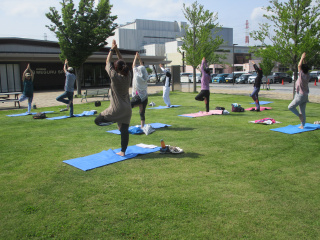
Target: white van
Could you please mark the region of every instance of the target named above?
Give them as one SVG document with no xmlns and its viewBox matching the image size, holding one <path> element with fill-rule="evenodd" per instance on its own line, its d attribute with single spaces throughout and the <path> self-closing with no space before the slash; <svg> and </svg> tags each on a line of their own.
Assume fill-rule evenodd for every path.
<svg viewBox="0 0 320 240">
<path fill-rule="evenodd" d="M 315 74 L 318 78 L 319 81 L 320 79 L 320 71 L 311 71 L 310 74 Z"/>
</svg>

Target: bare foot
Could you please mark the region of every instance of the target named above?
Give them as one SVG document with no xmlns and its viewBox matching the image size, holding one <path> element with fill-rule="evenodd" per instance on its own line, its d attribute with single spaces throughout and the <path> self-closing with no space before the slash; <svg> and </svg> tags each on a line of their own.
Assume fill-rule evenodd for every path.
<svg viewBox="0 0 320 240">
<path fill-rule="evenodd" d="M 125 153 L 121 151 L 122 152 L 115 153 L 120 156 L 125 156 Z"/>
<path fill-rule="evenodd" d="M 298 128 L 303 129 L 304 129 L 304 126 L 301 124 L 302 125 Z"/>
</svg>

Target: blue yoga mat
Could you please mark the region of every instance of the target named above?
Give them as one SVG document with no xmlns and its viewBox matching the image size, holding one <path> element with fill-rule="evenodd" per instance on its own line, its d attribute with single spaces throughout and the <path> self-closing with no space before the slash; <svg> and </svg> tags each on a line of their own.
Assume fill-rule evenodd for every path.
<svg viewBox="0 0 320 240">
<path fill-rule="evenodd" d="M 180 105 L 172 105 L 169 107 L 165 106 L 161 106 L 149 108 L 147 109 L 166 109 L 176 107 L 182 106 Z"/>
<path fill-rule="evenodd" d="M 90 116 L 95 114 L 94 111 L 84 111 L 83 113 L 79 114 L 74 114 L 75 117 Z M 70 118 L 70 116 L 56 116 L 58 117 L 46 118 L 48 120 L 57 120 L 61 119 Z"/>
<path fill-rule="evenodd" d="M 20 116 L 35 115 L 36 113 L 37 112 L 27 113 L 28 112 L 19 114 L 6 115 L 9 117 L 16 117 Z M 49 113 L 53 113 L 55 111 L 45 111 L 41 113 L 47 113 L 45 114 Z"/>
<path fill-rule="evenodd" d="M 274 102 L 266 101 L 259 101 L 260 106 L 261 105 L 264 105 L 269 104 Z M 256 104 L 254 103 L 249 103 L 252 104 Z"/>
<path fill-rule="evenodd" d="M 320 129 L 320 125 L 318 124 L 312 124 L 306 123 L 304 129 L 300 129 L 301 124 L 297 125 L 291 125 L 284 127 L 274 129 L 270 129 L 270 130 L 283 133 L 290 134 L 294 134 L 306 132 L 315 130 Z"/>
<path fill-rule="evenodd" d="M 153 128 L 158 129 L 156 128 L 170 127 L 171 125 L 159 123 L 152 123 L 150 124 Z M 115 134 L 119 135 L 122 133 L 118 130 L 109 130 L 111 131 L 106 131 L 106 132 Z M 128 128 L 130 129 L 129 130 L 131 129 L 129 128 L 133 128 L 136 126 L 132 126 Z M 140 126 L 141 128 L 141 125 L 137 125 Z"/>
<path fill-rule="evenodd" d="M 87 171 L 95 168 L 100 167 L 121 161 L 136 157 L 137 155 L 146 154 L 158 151 L 160 150 L 160 146 L 153 149 L 142 148 L 137 146 L 129 146 L 126 151 L 126 155 L 123 157 L 116 154 L 116 153 L 120 152 L 121 149 L 116 149 L 114 150 L 110 149 L 106 151 L 105 150 L 99 153 L 83 157 L 63 161 L 63 162 L 75 167 L 84 171 Z"/>
</svg>

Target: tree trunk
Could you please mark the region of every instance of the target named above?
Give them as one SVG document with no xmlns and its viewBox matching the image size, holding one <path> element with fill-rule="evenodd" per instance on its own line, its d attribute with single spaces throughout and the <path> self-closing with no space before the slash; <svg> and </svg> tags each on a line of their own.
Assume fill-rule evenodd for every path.
<svg viewBox="0 0 320 240">
<path fill-rule="evenodd" d="M 78 68 L 76 68 L 76 77 L 77 91 L 77 95 L 81 95 L 81 85 L 83 78 L 83 65 L 82 65 Z"/>
<path fill-rule="evenodd" d="M 196 67 L 193 67 L 193 91 L 195 94 L 196 90 Z"/>
</svg>

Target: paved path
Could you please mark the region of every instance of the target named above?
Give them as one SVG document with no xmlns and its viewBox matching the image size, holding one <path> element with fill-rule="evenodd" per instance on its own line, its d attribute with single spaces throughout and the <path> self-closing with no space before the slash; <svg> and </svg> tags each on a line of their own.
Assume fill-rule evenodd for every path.
<svg viewBox="0 0 320 240">
<path fill-rule="evenodd" d="M 210 84 L 210 93 L 219 93 L 241 95 L 248 95 L 252 92 L 253 88 L 252 84 Z M 263 90 L 263 86 L 258 96 L 275 99 L 279 99 L 292 100 L 293 83 L 286 83 L 285 85 L 277 84 L 271 84 L 270 86 L 272 90 Z M 56 101 L 56 97 L 63 93 L 63 91 L 43 91 L 39 92 L 35 92 L 33 102 L 38 108 L 45 107 L 57 106 L 62 105 L 61 103 Z M 314 83 L 309 83 L 310 92 L 309 95 L 309 101 L 311 102 L 320 103 L 320 83 L 317 83 L 317 86 L 314 86 Z M 150 84 L 148 88 L 149 95 L 155 93 L 162 91 L 162 86 L 160 85 Z M 16 107 L 14 107 L 14 103 L 0 103 L 0 110 L 4 110 L 19 109 Z M 186 83 L 182 85 L 182 92 L 193 92 L 193 87 L 192 83 Z M 87 102 L 84 99 L 81 103 L 81 98 L 74 98 L 74 104 L 79 104 Z M 94 102 L 98 100 L 102 100 L 101 96 L 94 98 L 88 98 L 88 102 Z M 27 101 L 23 101 L 25 102 L 21 102 L 21 109 L 27 109 Z M 198 92 L 201 89 L 197 88 Z M 199 86 L 201 84 L 196 84 Z M 131 88 L 130 91 L 131 94 Z"/>
</svg>

